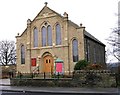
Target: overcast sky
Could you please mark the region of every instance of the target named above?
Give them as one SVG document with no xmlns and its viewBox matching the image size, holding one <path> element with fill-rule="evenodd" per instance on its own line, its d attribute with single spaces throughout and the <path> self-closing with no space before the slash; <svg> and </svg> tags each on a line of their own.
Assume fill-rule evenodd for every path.
<svg viewBox="0 0 120 95">
<path fill-rule="evenodd" d="M 106 44 L 106 40 L 104 39 L 108 38 L 109 35 L 112 30 L 110 29 L 117 26 L 117 18 L 119 18 L 115 15 L 118 13 L 118 1 L 120 0 L 0 0 L 0 41 L 3 40 L 16 40 L 15 37 L 18 34 L 16 33 L 20 33 L 20 34 L 25 30 L 27 23 L 26 23 L 28 18 L 32 20 L 33 20 L 35 16 L 39 13 L 44 6 L 44 2 L 48 2 L 48 7 L 49 7 L 60 14 L 63 15 L 64 12 L 67 12 L 69 16 L 69 20 L 73 21 L 74 22 L 79 25 L 81 23 L 85 26 L 87 31 L 97 38 L 105 44 Z"/>
</svg>

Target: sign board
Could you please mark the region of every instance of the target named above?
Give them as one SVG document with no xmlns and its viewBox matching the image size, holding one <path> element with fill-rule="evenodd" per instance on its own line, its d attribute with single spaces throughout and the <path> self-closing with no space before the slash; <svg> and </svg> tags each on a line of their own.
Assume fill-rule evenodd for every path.
<svg viewBox="0 0 120 95">
<path fill-rule="evenodd" d="M 31 60 L 31 64 L 32 66 L 36 66 L 36 58 L 32 58 Z"/>
<path fill-rule="evenodd" d="M 56 72 L 58 72 L 62 73 L 63 69 L 62 71 L 63 65 L 62 63 L 56 63 Z"/>
</svg>

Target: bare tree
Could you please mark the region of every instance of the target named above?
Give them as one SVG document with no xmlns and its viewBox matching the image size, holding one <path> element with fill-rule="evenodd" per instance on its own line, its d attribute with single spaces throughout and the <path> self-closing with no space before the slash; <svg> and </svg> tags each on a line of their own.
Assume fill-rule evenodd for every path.
<svg viewBox="0 0 120 95">
<path fill-rule="evenodd" d="M 118 15 L 118 22 L 117 20 L 118 24 L 117 23 L 118 27 L 113 29 L 112 33 L 111 34 L 107 40 L 108 40 L 108 42 L 112 47 L 112 51 L 110 51 L 115 58 L 119 61 L 120 61 L 120 0 L 118 3 L 118 12 L 117 17 Z"/>
<path fill-rule="evenodd" d="M 111 53 L 112 53 L 115 58 L 119 61 L 120 61 L 120 28 L 118 27 L 119 28 L 114 28 L 111 34 L 108 39 L 107 39 L 109 44 L 111 45 L 112 49 Z"/>
<path fill-rule="evenodd" d="M 7 41 L 0 41 L 0 64 L 5 66 L 6 65 L 11 64 L 15 64 L 16 62 L 16 55 L 15 42 L 13 41 L 9 41 L 5 40 Z"/>
</svg>

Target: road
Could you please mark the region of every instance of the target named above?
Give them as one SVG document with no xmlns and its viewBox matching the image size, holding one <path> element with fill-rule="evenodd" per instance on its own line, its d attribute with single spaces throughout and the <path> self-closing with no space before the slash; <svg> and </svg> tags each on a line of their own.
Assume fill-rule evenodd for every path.
<svg viewBox="0 0 120 95">
<path fill-rule="evenodd" d="M 57 93 L 43 92 L 7 92 L 3 91 L 1 95 L 120 95 L 120 94 L 116 93 Z"/>
</svg>

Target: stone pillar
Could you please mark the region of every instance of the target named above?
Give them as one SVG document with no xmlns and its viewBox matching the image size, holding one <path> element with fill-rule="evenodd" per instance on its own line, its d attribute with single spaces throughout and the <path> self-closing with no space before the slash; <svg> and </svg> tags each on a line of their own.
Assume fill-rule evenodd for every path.
<svg viewBox="0 0 120 95">
<path fill-rule="evenodd" d="M 29 73 L 33 72 L 31 70 L 31 20 L 29 18 L 27 21 L 27 43 L 25 44 L 27 44 L 26 48 L 27 46 L 26 56 L 27 64 L 29 64 Z"/>
<path fill-rule="evenodd" d="M 80 38 L 78 45 L 79 49 L 78 47 L 79 50 L 78 50 L 80 54 L 79 55 L 79 60 L 85 59 L 85 45 L 84 41 L 85 43 L 84 39 L 85 41 L 84 36 L 85 28 L 82 24 L 81 22 L 79 29 L 77 29 L 77 31 L 79 34 L 79 40 Z"/>
<path fill-rule="evenodd" d="M 70 48 L 69 48 L 70 46 L 69 46 L 69 32 L 68 32 L 68 14 L 66 12 L 64 12 L 64 38 L 63 38 L 64 40 L 63 41 L 64 43 L 63 44 L 64 44 L 64 46 L 67 46 L 66 50 L 67 50 L 67 54 L 68 55 L 66 59 L 67 59 L 66 61 L 68 62 L 64 63 L 64 66 L 67 66 L 67 68 L 66 67 L 64 68 L 65 69 L 65 71 L 69 72 L 70 75 L 70 71 L 71 71 L 70 68 L 71 67 L 71 63 L 70 63 Z M 65 65 L 66 64 L 66 65 Z"/>
</svg>

